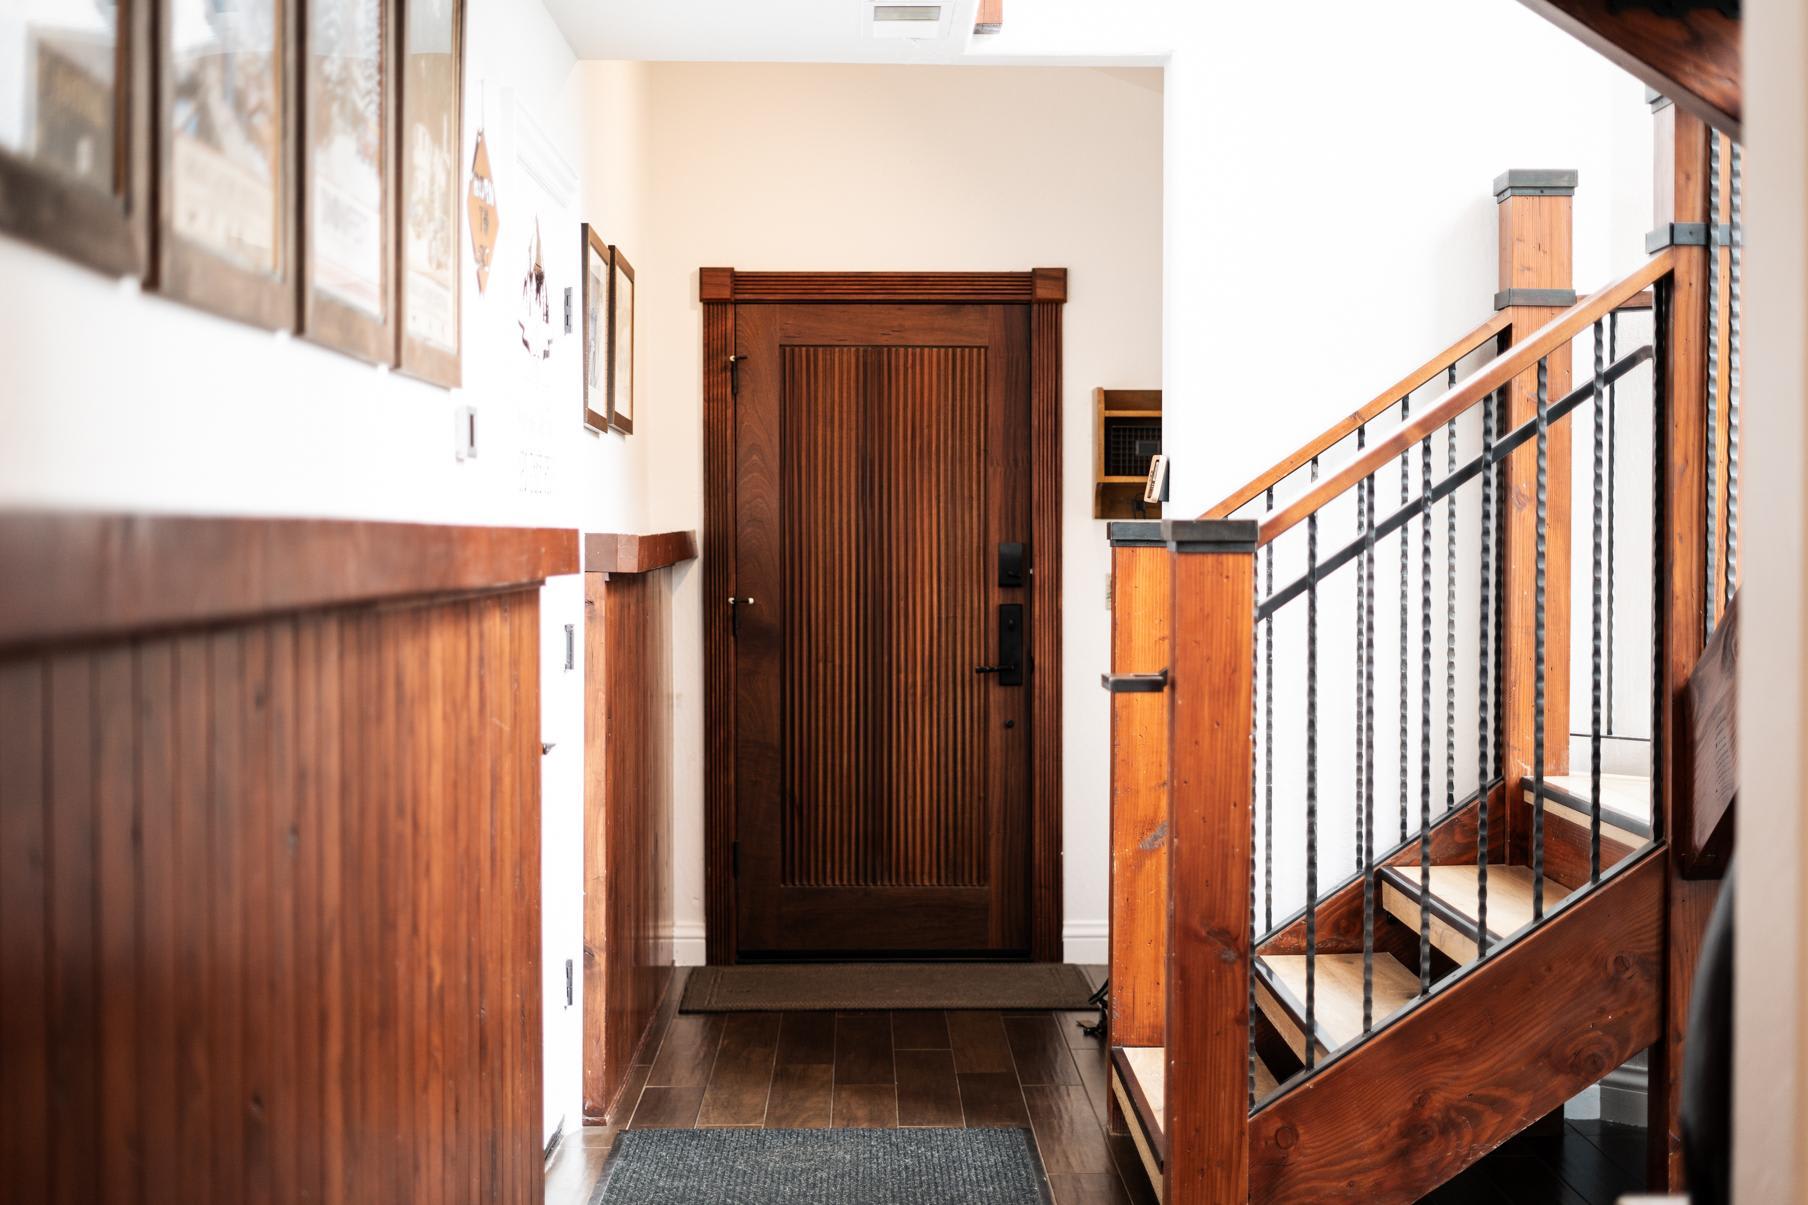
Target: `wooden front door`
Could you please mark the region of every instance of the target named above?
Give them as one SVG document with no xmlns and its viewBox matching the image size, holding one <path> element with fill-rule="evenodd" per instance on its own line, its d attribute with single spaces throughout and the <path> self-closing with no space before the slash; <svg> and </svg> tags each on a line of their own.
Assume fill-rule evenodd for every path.
<svg viewBox="0 0 1808 1205">
<path fill-rule="evenodd" d="M 1029 945 L 1030 781 L 1031 516 L 1028 307 L 1018 305 L 741 305 L 736 311 L 737 382 L 734 406 L 733 755 L 740 956 L 981 954 L 1023 955 Z"/>
</svg>

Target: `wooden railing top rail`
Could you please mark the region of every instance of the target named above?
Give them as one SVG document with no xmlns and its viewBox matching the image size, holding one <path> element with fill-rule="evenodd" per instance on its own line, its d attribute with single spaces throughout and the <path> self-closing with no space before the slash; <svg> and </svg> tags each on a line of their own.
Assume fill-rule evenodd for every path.
<svg viewBox="0 0 1808 1205">
<path fill-rule="evenodd" d="M 1623 279 L 1584 298 L 1453 387 L 1409 421 L 1369 446 L 1363 453 L 1287 505 L 1270 514 L 1261 523 L 1258 545 L 1268 544 L 1372 474 L 1518 376 L 1536 367 L 1537 363 L 1673 270 L 1676 249 L 1666 248 Z"/>
<path fill-rule="evenodd" d="M 1442 350 L 1401 379 L 1254 478 L 1199 516 L 1203 519 L 1227 518 L 1283 479 L 1326 451 L 1418 389 L 1430 383 L 1465 356 L 1475 351 L 1510 325 L 1511 311 L 1501 310 Z"/>
</svg>

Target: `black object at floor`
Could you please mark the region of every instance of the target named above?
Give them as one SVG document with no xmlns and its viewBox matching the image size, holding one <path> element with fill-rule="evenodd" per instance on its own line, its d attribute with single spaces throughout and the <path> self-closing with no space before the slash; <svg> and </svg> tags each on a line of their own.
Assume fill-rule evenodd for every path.
<svg viewBox="0 0 1808 1205">
<path fill-rule="evenodd" d="M 648 1205 L 683 1202 L 692 1205 L 945 1205 L 1047 1205 L 1046 1179 L 1030 1132 L 1019 1128 L 977 1129 L 923 1129 L 895 1130 L 629 1130 L 620 1135 L 590 1205 Z"/>
<path fill-rule="evenodd" d="M 1731 1200 L 1731 1103 L 1733 992 L 1733 876 L 1730 868 L 1722 884 L 1705 936 L 1690 1003 L 1690 1017 L 1684 1056 L 1681 1113 L 1684 1165 L 1693 1205 L 1724 1205 Z"/>
</svg>

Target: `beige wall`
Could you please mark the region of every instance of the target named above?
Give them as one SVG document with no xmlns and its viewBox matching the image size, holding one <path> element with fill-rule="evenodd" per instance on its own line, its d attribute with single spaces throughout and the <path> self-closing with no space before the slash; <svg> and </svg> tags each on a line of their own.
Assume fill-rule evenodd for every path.
<svg viewBox="0 0 1808 1205">
<path fill-rule="evenodd" d="M 1735 926 L 1735 1200 L 1756 1203 L 1808 1201 L 1808 1012 L 1808 899 L 1803 890 L 1803 868 L 1808 865 L 1808 827 L 1803 824 L 1808 718 L 1808 586 L 1804 579 L 1808 537 L 1808 498 L 1802 477 L 1808 458 L 1808 344 L 1808 103 L 1808 15 L 1800 0 L 1748 0 L 1745 9 L 1745 235 L 1742 532 L 1742 643 L 1746 651 L 1740 685 L 1740 775 Z"/>
<path fill-rule="evenodd" d="M 770 270 L 1012 270 L 1059 265 L 1071 270 L 1065 353 L 1065 554 L 1066 912 L 1069 957 L 1102 961 L 1106 910 L 1106 709 L 1096 675 L 1106 666 L 1105 554 L 1102 525 L 1090 519 L 1091 388 L 1161 385 L 1162 74 L 1148 69 L 882 67 L 767 64 L 645 64 L 645 91 L 648 241 L 638 262 L 645 375 L 636 437 L 650 440 L 648 517 L 651 529 L 702 526 L 700 328 L 696 270 L 706 264 Z M 701 959 L 703 918 L 700 573 L 693 568 L 678 581 L 676 893 L 680 958 Z"/>
</svg>

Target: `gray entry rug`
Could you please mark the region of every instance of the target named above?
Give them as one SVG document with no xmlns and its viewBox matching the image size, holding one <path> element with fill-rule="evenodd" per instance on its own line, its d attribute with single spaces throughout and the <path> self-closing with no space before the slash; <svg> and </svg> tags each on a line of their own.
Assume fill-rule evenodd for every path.
<svg viewBox="0 0 1808 1205">
<path fill-rule="evenodd" d="M 1046 1180 L 1029 1131 L 1021 1129 L 924 1129 L 892 1130 L 629 1130 L 619 1137 L 590 1205 L 1047 1205 Z"/>
<path fill-rule="evenodd" d="M 925 963 L 819 964 L 757 964 L 727 967 L 700 967 L 690 971 L 680 1008 L 687 1013 L 803 1010 L 1047 1010 L 1084 1008 L 1093 990 L 1082 968 L 1068 963 Z"/>
</svg>

